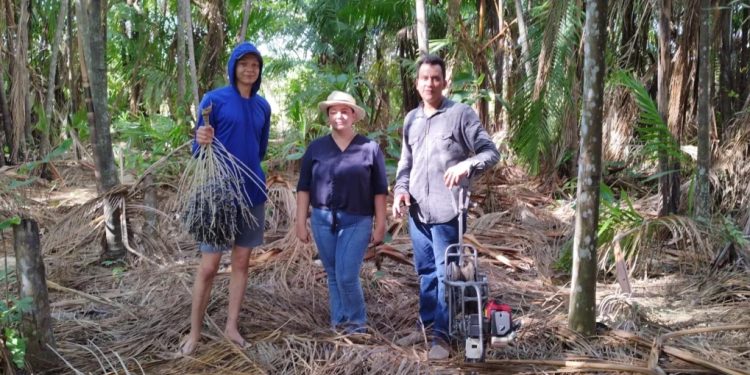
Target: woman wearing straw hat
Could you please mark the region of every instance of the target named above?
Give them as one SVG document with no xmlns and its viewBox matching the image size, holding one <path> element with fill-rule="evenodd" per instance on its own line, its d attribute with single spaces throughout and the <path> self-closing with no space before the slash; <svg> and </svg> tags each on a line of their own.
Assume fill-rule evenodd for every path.
<svg viewBox="0 0 750 375">
<path fill-rule="evenodd" d="M 297 193 L 296 235 L 303 243 L 310 243 L 310 233 L 306 225 L 308 206 L 312 206 L 310 228 L 327 275 L 331 314 L 330 321 L 334 329 L 341 328 L 347 333 L 361 333 L 366 331 L 365 303 L 359 276 L 368 242 L 377 243 L 383 241 L 385 230 L 387 180 L 383 153 L 376 142 L 356 133 L 352 124 L 365 117 L 365 112 L 347 92 L 333 91 L 324 102 L 319 103 L 320 110 L 327 114 L 331 130 L 330 134 L 316 139 L 310 143 L 303 157 Z"/>
</svg>

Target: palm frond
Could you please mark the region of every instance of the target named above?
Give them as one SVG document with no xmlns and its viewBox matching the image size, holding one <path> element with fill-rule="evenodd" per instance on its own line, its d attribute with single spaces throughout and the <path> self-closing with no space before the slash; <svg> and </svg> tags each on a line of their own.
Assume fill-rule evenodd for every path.
<svg viewBox="0 0 750 375">
<path fill-rule="evenodd" d="M 576 61 L 570 57 L 575 56 L 580 43 L 583 23 L 583 12 L 573 1 L 556 1 L 544 3 L 533 9 L 530 27 L 530 38 L 533 42 L 530 57 L 531 63 L 539 68 L 537 76 L 524 78 L 511 104 L 510 144 L 521 161 L 533 175 L 554 165 L 564 156 L 556 154 L 564 153 L 564 149 L 556 146 L 561 142 L 567 114 L 579 104 L 573 101 L 574 80 L 576 72 Z"/>
<path fill-rule="evenodd" d="M 674 215 L 651 218 L 640 213 L 636 208 L 626 192 L 622 190 L 620 200 L 614 200 L 613 191 L 601 184 L 602 194 L 598 233 L 599 253 L 599 267 L 603 270 L 609 272 L 615 267 L 616 252 L 620 252 L 629 268 L 630 273 L 646 271 L 662 257 L 675 257 L 682 271 L 696 271 L 711 263 L 714 255 L 710 244 L 712 231 L 700 226 L 690 217 Z M 672 244 L 664 247 L 664 243 Z M 670 238 L 669 242 L 663 239 Z"/>
<path fill-rule="evenodd" d="M 657 106 L 653 98 L 649 94 L 641 82 L 628 73 L 623 71 L 619 71 L 612 74 L 611 79 L 612 84 L 624 86 L 630 90 L 640 111 L 639 120 L 639 125 L 636 129 L 636 133 L 644 144 L 641 150 L 646 161 L 657 161 L 660 153 L 664 153 L 680 160 L 683 162 L 687 161 L 686 155 L 681 151 L 679 145 L 674 139 L 666 123 L 659 113 Z"/>
</svg>

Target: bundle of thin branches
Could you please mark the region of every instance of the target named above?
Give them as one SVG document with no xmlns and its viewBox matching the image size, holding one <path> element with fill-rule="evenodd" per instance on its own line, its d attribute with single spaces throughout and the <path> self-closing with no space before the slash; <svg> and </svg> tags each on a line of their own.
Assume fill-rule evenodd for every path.
<svg viewBox="0 0 750 375">
<path fill-rule="evenodd" d="M 229 152 L 218 140 L 214 139 L 211 144 L 201 146 L 191 160 L 187 163 L 186 168 L 180 180 L 175 202 L 177 212 L 181 213 L 181 222 L 184 228 L 196 241 L 216 246 L 226 246 L 233 242 L 240 220 L 251 225 L 257 225 L 257 220 L 250 211 L 253 204 L 248 197 L 246 189 L 251 187 L 244 186 L 245 176 L 263 192 L 265 182 L 261 179 L 248 167 Z"/>
</svg>

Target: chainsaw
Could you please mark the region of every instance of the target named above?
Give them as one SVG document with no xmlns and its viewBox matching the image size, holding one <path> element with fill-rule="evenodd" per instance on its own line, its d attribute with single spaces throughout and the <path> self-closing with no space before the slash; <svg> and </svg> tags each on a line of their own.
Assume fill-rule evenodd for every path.
<svg viewBox="0 0 750 375">
<path fill-rule="evenodd" d="M 515 323 L 512 318 L 512 308 L 498 299 L 490 299 L 487 275 L 478 271 L 478 252 L 474 246 L 463 243 L 464 221 L 468 210 L 469 194 L 465 188 L 460 187 L 458 193 L 458 206 L 453 205 L 459 213 L 458 221 L 459 227 L 458 243 L 450 245 L 445 249 L 445 294 L 449 312 L 449 334 L 456 341 L 465 345 L 465 362 L 484 362 L 487 347 L 502 348 L 511 344 L 520 325 Z"/>
</svg>

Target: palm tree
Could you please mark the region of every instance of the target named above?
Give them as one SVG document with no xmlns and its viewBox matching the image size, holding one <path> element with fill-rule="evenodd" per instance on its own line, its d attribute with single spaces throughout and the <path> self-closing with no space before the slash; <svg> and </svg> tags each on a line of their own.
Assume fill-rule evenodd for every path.
<svg viewBox="0 0 750 375">
<path fill-rule="evenodd" d="M 545 3 L 534 10 L 532 21 L 528 27 L 530 50 L 528 59 L 522 57 L 524 70 L 531 73 L 522 77 L 512 97 L 510 123 L 510 144 L 520 161 L 534 174 L 542 173 L 551 174 L 556 172 L 556 168 L 570 155 L 575 153 L 574 144 L 570 135 L 577 133 L 578 89 L 580 80 L 578 71 L 579 55 L 583 16 L 581 7 L 573 1 L 564 0 Z"/>
<path fill-rule="evenodd" d="M 708 176 L 711 164 L 709 110 L 710 96 L 709 90 L 710 82 L 710 40 L 709 26 L 710 12 L 708 0 L 701 0 L 700 6 L 701 18 L 699 38 L 698 87 L 698 163 L 696 173 L 695 196 L 695 217 L 706 219 L 710 216 L 710 199 L 709 190 L 710 186 Z"/>
<path fill-rule="evenodd" d="M 573 253 L 573 269 L 569 308 L 569 326 L 572 330 L 588 336 L 595 334 L 597 251 L 597 232 L 599 212 L 599 184 L 601 177 L 601 143 L 605 69 L 604 53 L 607 37 L 606 26 L 607 4 L 606 0 L 587 0 L 586 5 L 586 18 L 584 36 L 584 71 L 583 90 L 586 94 L 583 99 L 583 107 L 581 115 L 581 135 L 578 171 L 578 185 Z"/>
<path fill-rule="evenodd" d="M 84 87 L 89 86 L 86 77 L 90 78 L 90 86 L 87 97 L 90 128 L 97 174 L 97 186 L 100 194 L 107 193 L 119 184 L 114 158 L 110 133 L 110 125 L 107 104 L 107 72 L 105 39 L 107 27 L 106 20 L 106 1 L 95 1 L 79 0 L 77 10 L 78 18 L 80 51 L 82 56 L 81 63 Z M 101 257 L 105 261 L 118 260 L 124 258 L 126 251 L 122 238 L 121 207 L 114 207 L 109 199 L 104 198 L 105 235 Z"/>
</svg>

